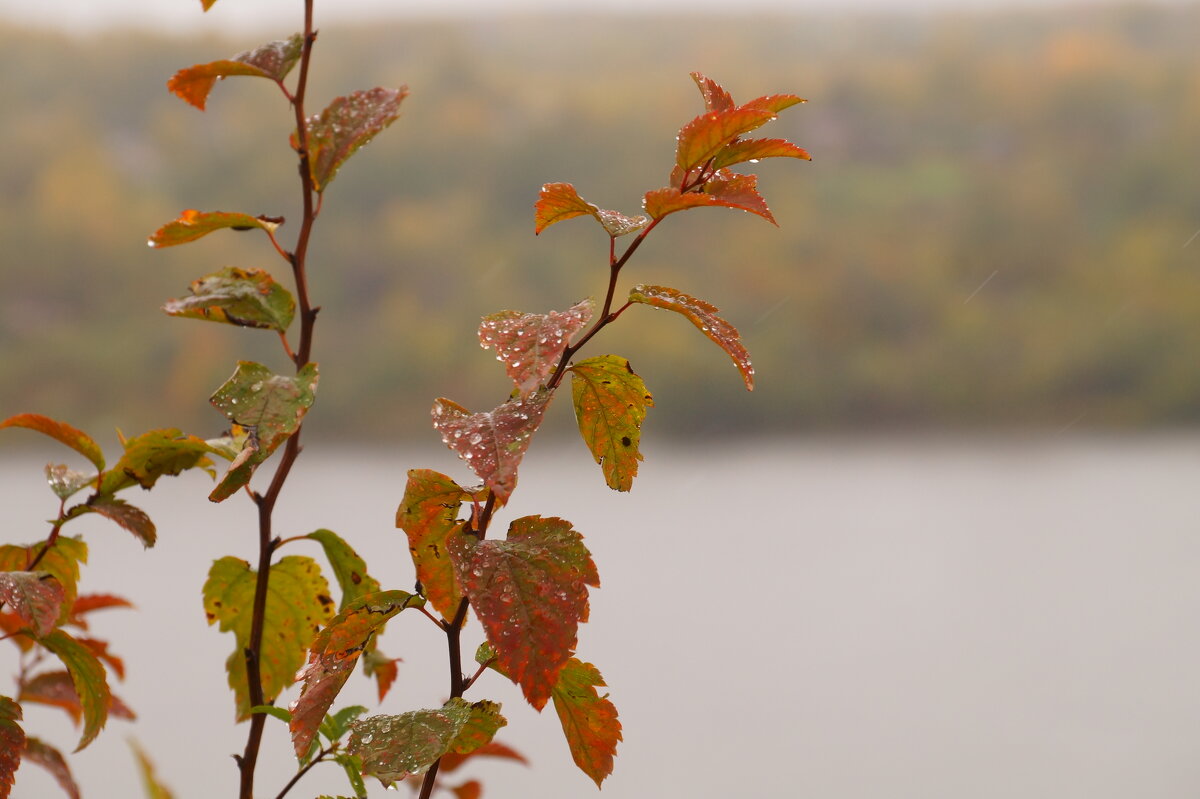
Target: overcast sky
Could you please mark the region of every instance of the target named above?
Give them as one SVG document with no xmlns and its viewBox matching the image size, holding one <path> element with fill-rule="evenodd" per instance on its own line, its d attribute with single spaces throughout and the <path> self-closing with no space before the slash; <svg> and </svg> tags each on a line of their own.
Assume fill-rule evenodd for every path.
<svg viewBox="0 0 1200 799">
<path fill-rule="evenodd" d="M 412 16 L 469 16 L 473 14 L 521 11 L 592 12 L 664 12 L 685 8 L 713 11 L 844 9 L 886 9 L 979 8 L 1020 5 L 1027 6 L 1078 4 L 1087 0 L 534 0 L 532 0 L 321 0 L 317 5 L 318 22 Z M 134 24 L 151 29 L 180 31 L 217 30 L 241 30 L 268 25 L 274 19 L 295 15 L 300 0 L 219 0 L 207 14 L 201 12 L 200 0 L 9 0 L 0 0 L 0 19 L 84 31 Z"/>
</svg>

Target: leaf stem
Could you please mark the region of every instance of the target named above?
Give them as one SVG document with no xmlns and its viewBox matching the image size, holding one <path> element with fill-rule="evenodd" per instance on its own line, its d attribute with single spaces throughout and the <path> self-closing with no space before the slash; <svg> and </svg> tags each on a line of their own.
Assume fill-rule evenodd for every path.
<svg viewBox="0 0 1200 799">
<path fill-rule="evenodd" d="M 310 761 L 295 774 L 277 795 L 275 799 L 282 799 L 298 782 L 307 773 L 318 763 L 323 761 L 325 757 L 333 752 L 334 744 L 323 749 Z"/>
<path fill-rule="evenodd" d="M 41 550 L 26 565 L 25 571 L 33 571 L 52 547 L 56 544 L 61 528 L 67 520 L 65 514 L 65 509 L 66 499 L 60 499 L 60 506 L 57 519 L 52 524 L 52 530 Z"/>
</svg>

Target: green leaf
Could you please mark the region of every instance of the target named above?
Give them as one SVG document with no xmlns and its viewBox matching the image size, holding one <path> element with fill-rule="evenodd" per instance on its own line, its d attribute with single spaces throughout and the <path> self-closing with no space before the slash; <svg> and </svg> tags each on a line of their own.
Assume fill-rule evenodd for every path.
<svg viewBox="0 0 1200 799">
<path fill-rule="evenodd" d="M 233 376 L 211 397 L 210 402 L 236 424 L 247 429 L 250 433 L 240 454 L 231 464 L 228 472 L 208 498 L 217 503 L 227 498 L 248 483 L 255 469 L 299 428 L 301 420 L 313 402 L 318 379 L 317 364 L 310 363 L 303 367 L 295 377 L 277 375 L 261 364 L 241 360 Z"/>
<path fill-rule="evenodd" d="M 447 476 L 431 469 L 409 470 L 404 496 L 396 514 L 396 526 L 406 532 L 417 578 L 431 605 L 447 620 L 453 619 L 463 595 L 457 584 L 447 547 L 448 538 L 462 527 L 457 519 L 461 503 L 470 497 L 470 493 Z"/>
<path fill-rule="evenodd" d="M 306 664 L 296 676 L 303 684 L 300 695 L 291 706 L 292 717 L 289 725 L 297 757 L 302 757 L 308 750 L 322 720 L 346 681 L 367 644 L 388 620 L 404 609 L 424 605 L 424 599 L 403 591 L 396 590 L 376 593 L 361 597 L 337 614 L 312 642 Z"/>
<path fill-rule="evenodd" d="M 717 315 L 718 310 L 715 306 L 673 288 L 640 284 L 631 289 L 629 300 L 676 312 L 687 318 L 731 357 L 741 374 L 748 390 L 754 390 L 754 369 L 747 351 L 740 341 L 737 329 Z"/>
<path fill-rule="evenodd" d="M 266 78 L 279 83 L 288 74 L 300 58 L 304 40 L 302 34 L 297 33 L 285 40 L 274 41 L 253 50 L 237 54 L 231 58 L 193 66 L 178 71 L 167 83 L 168 89 L 185 101 L 201 110 L 205 109 L 207 97 L 218 79 L 235 76 L 248 76 Z M 206 11 L 215 0 L 203 0 Z"/>
<path fill-rule="evenodd" d="M 341 165 L 359 149 L 398 118 L 400 104 L 408 93 L 407 86 L 398 89 L 382 88 L 354 92 L 348 96 L 335 98 L 321 114 L 306 121 L 310 170 L 314 188 L 321 193 L 334 178 Z M 293 133 L 293 146 L 299 148 L 298 137 Z"/>
<path fill-rule="evenodd" d="M 292 716 L 291 712 L 286 709 L 272 705 L 255 705 L 249 709 L 249 714 L 264 714 L 275 718 L 285 723 L 290 723 Z"/>
<path fill-rule="evenodd" d="M 353 791 L 356 797 L 365 797 L 367 793 L 366 785 L 362 777 L 363 769 L 362 759 L 358 756 L 343 751 L 335 753 L 333 758 L 335 762 L 342 766 Z M 350 799 L 346 797 L 338 797 L 338 799 Z M 331 799 L 328 797 L 321 797 L 321 799 Z"/>
<path fill-rule="evenodd" d="M 292 684 L 297 670 L 303 665 L 307 648 L 321 628 L 333 615 L 333 603 L 328 586 L 315 560 L 302 556 L 286 556 L 270 567 L 260 667 L 264 699 L 268 702 L 274 701 L 283 690 Z M 244 651 L 249 643 L 255 585 L 257 574 L 245 561 L 231 557 L 224 557 L 214 562 L 203 590 L 205 611 L 209 624 L 218 623 L 222 632 L 234 632 L 236 642 L 234 650 L 227 662 L 230 687 L 234 690 L 236 701 L 236 716 L 239 721 L 248 718 L 250 708 Z"/>
<path fill-rule="evenodd" d="M 605 686 L 602 676 L 592 664 L 571 658 L 561 671 L 552 695 L 554 705 L 575 762 L 579 768 L 595 781 L 598 787 L 613 770 L 613 762 L 618 742 L 622 740 L 622 730 L 615 706 L 604 696 L 599 695 L 596 688 Z"/>
<path fill-rule="evenodd" d="M 81 539 L 60 535 L 39 562 L 37 567 L 40 572 L 46 572 L 54 576 L 62 587 L 63 599 L 58 617 L 59 625 L 67 621 L 77 596 L 77 585 L 80 572 L 79 565 L 87 561 L 88 545 Z M 27 566 L 45 546 L 45 541 L 30 546 L 0 545 L 0 572 L 18 572 L 27 570 Z"/>
<path fill-rule="evenodd" d="M 154 765 L 141 747 L 134 741 L 130 739 L 130 745 L 138 764 L 143 786 L 147 799 L 174 799 L 172 792 L 164 785 L 160 781 L 156 775 Z"/>
<path fill-rule="evenodd" d="M 653 406 L 653 399 L 641 378 L 634 373 L 627 360 L 613 355 L 603 355 L 576 363 L 570 369 L 572 373 L 572 393 L 576 417 L 581 436 L 602 469 L 607 485 L 614 490 L 629 491 L 638 470 L 638 464 L 643 458 L 639 450 L 641 426 L 648 406 Z"/>
<path fill-rule="evenodd" d="M 83 733 L 75 751 L 80 751 L 93 741 L 105 724 L 111 700 L 104 667 L 91 649 L 59 629 L 39 639 L 40 644 L 60 658 L 69 673 L 82 709 L 83 719 Z"/>
<path fill-rule="evenodd" d="M 31 737 L 26 740 L 24 757 L 28 762 L 36 764 L 48 771 L 70 799 L 80 799 L 80 791 L 61 752 L 54 747 L 36 738 Z"/>
<path fill-rule="evenodd" d="M 133 533 L 147 549 L 156 543 L 156 527 L 148 515 L 142 510 L 110 495 L 98 494 L 90 498 L 86 504 L 73 506 L 66 514 L 67 518 L 75 518 L 86 513 L 96 513 L 109 519 Z"/>
<path fill-rule="evenodd" d="M 543 185 L 540 191 L 538 200 L 535 204 L 535 235 L 540 233 L 552 224 L 582 215 L 589 215 L 595 218 L 605 229 L 608 234 L 615 238 L 641 230 L 651 221 L 643 216 L 629 217 L 617 211 L 602 209 L 584 200 L 570 183 L 551 183 Z"/>
<path fill-rule="evenodd" d="M 526 397 L 544 384 L 555 370 L 571 338 L 583 329 L 593 314 L 593 301 L 589 298 L 578 303 L 566 311 L 551 311 L 546 314 L 525 313 L 508 310 L 483 317 L 478 333 L 481 346 L 485 349 L 494 348 L 521 396 Z"/>
<path fill-rule="evenodd" d="M 217 230 L 230 229 L 241 231 L 259 229 L 272 233 L 283 223 L 283 219 L 232 212 L 203 212 L 193 209 L 188 209 L 183 211 L 177 219 L 160 227 L 147 241 L 149 246 L 159 248 L 189 243 Z"/>
<path fill-rule="evenodd" d="M 355 600 L 365 595 L 381 591 L 379 582 L 368 574 L 365 562 L 347 542 L 335 533 L 326 529 L 319 529 L 305 536 L 320 543 L 331 566 L 342 593 L 339 610 L 343 610 Z"/>
<path fill-rule="evenodd" d="M 564 519 L 527 516 L 512 521 L 505 541 L 487 539 L 473 546 L 464 539 L 451 550 L 459 579 L 495 651 L 498 670 L 520 685 L 528 702 L 540 711 L 550 697 L 560 669 L 574 651 L 578 624 L 588 619 L 588 586 L 599 586 L 597 571 L 579 533 Z"/>
<path fill-rule="evenodd" d="M 62 614 L 65 596 L 62 584 L 49 572 L 14 571 L 10 572 L 0 572 L 0 604 L 15 612 L 38 637 L 46 636 L 53 630 Z"/>
<path fill-rule="evenodd" d="M 422 773 L 447 751 L 471 716 L 471 705 L 460 698 L 453 698 L 441 708 L 412 711 L 395 716 L 375 716 L 357 721 L 352 725 L 348 751 L 363 758 L 363 774 L 377 778 L 383 785 L 388 786 L 413 774 Z"/>
<path fill-rule="evenodd" d="M 499 703 L 483 700 L 472 704 L 470 716 L 450 746 L 448 752 L 460 755 L 468 755 L 489 743 L 500 728 L 507 725 L 507 720 L 500 712 L 501 707 Z"/>
<path fill-rule="evenodd" d="M 0 429 L 11 427 L 19 427 L 37 431 L 53 438 L 73 449 L 92 462 L 98 470 L 103 470 L 105 461 L 99 446 L 86 434 L 70 425 L 38 414 L 26 413 L 12 416 L 0 422 Z"/>
<path fill-rule="evenodd" d="M 328 738 L 330 742 L 339 740 L 348 733 L 350 724 L 358 718 L 368 712 L 368 708 L 360 705 L 352 705 L 343 708 L 332 714 L 326 716 L 320 727 L 320 732 Z"/>
<path fill-rule="evenodd" d="M 26 743 L 26 735 L 18 722 L 22 720 L 23 714 L 21 706 L 11 698 L 0 695 L 0 799 L 6 799 L 9 795 L 13 785 L 15 773 L 19 767 Z"/>
<path fill-rule="evenodd" d="M 441 435 L 444 443 L 466 461 L 502 504 L 506 503 L 517 483 L 518 468 L 532 436 L 539 426 L 554 392 L 542 389 L 524 398 L 512 399 L 489 412 L 471 413 L 458 404 L 443 398 L 436 400 L 433 409 L 433 426 Z"/>
<path fill-rule="evenodd" d="M 64 500 L 69 498 L 82 489 L 95 482 L 97 473 L 85 473 L 76 471 L 63 464 L 54 464 L 48 463 L 45 467 L 45 472 L 48 484 L 55 495 Z"/>
<path fill-rule="evenodd" d="M 191 296 L 169 301 L 162 308 L 168 315 L 200 319 L 246 327 L 271 329 L 281 333 L 286 331 L 294 318 L 295 302 L 291 294 L 264 270 L 227 267 L 220 271 L 192 282 L 190 288 Z"/>
<path fill-rule="evenodd" d="M 152 488 L 161 476 L 176 476 L 189 469 L 200 468 L 212 474 L 214 464 L 206 455 L 219 452 L 206 441 L 195 436 L 184 434 L 174 427 L 149 431 L 124 441 L 124 451 L 118 462 L 101 476 L 98 494 L 111 496 L 117 492 L 136 485 L 146 489 Z"/>
</svg>

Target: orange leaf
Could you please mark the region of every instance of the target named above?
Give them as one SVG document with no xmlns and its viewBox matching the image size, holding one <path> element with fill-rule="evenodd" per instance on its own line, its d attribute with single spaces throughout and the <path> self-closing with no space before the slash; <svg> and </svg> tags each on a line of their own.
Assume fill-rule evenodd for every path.
<svg viewBox="0 0 1200 799">
<path fill-rule="evenodd" d="M 571 658 L 562 669 L 552 694 L 555 708 L 569 745 L 575 763 L 599 785 L 613 771 L 613 762 L 618 742 L 622 740 L 622 729 L 615 706 L 604 696 L 599 695 L 596 688 L 605 686 L 602 676 L 592 664 Z"/>
<path fill-rule="evenodd" d="M 55 748 L 36 738 L 27 738 L 25 746 L 24 758 L 29 762 L 37 764 L 49 772 L 70 799 L 80 799 L 80 793 L 63 755 Z"/>
<path fill-rule="evenodd" d="M 714 159 L 713 166 L 719 169 L 739 163 L 748 162 L 754 163 L 763 158 L 782 157 L 791 157 L 811 161 L 811 157 L 807 151 L 783 139 L 750 139 L 737 141 L 724 148 Z"/>
<path fill-rule="evenodd" d="M 27 741 L 26 735 L 18 722 L 22 720 L 23 712 L 21 705 L 6 696 L 0 696 L 0 797 L 8 797 L 14 781 L 14 774 L 19 767 Z"/>
<path fill-rule="evenodd" d="M 471 495 L 447 476 L 432 470 L 409 470 L 404 496 L 396 514 L 396 526 L 404 530 L 408 537 L 410 551 L 424 595 L 435 609 L 446 619 L 452 619 L 463 596 L 456 583 L 446 541 L 459 528 L 458 513 L 461 503 Z"/>
<path fill-rule="evenodd" d="M 690 191 L 682 194 L 678 188 L 665 188 L 647 192 L 644 199 L 644 208 L 656 220 L 675 212 L 697 207 L 728 207 L 750 212 L 776 224 L 774 217 L 756 188 L 757 178 L 753 175 L 739 175 L 723 169 L 718 175 L 705 183 L 700 192 Z"/>
<path fill-rule="evenodd" d="M 696 83 L 701 92 L 707 111 L 724 111 L 732 109 L 735 105 L 729 93 L 716 82 L 696 71 L 689 74 Z"/>
<path fill-rule="evenodd" d="M 641 216 L 630 217 L 613 210 L 602 209 L 595 205 L 584 200 L 570 183 L 553 183 L 543 185 L 538 200 L 535 204 L 535 234 L 539 234 L 552 224 L 582 215 L 590 215 L 600 222 L 611 237 L 618 237 L 642 230 L 650 221 Z"/>
<path fill-rule="evenodd" d="M 20 427 L 37 431 L 53 438 L 73 449 L 85 457 L 95 465 L 98 471 L 104 469 L 104 458 L 98 445 L 88 435 L 68 424 L 38 414 L 26 413 L 9 417 L 0 423 L 0 429 L 11 427 Z"/>
<path fill-rule="evenodd" d="M 465 755 L 448 752 L 441 759 L 440 772 L 447 773 L 457 769 L 466 761 L 472 758 L 487 756 L 512 760 L 528 765 L 528 760 L 518 752 L 505 744 L 493 741 Z"/>
<path fill-rule="evenodd" d="M 742 107 L 723 111 L 710 111 L 695 118 L 680 130 L 677 148 L 676 163 L 679 168 L 688 170 L 704 164 L 738 136 L 755 129 L 775 118 L 776 112 L 763 108 Z"/>
<path fill-rule="evenodd" d="M 232 212 L 201 212 L 194 209 L 187 209 L 180 214 L 179 218 L 160 227 L 147 241 L 149 246 L 159 248 L 189 243 L 219 229 L 231 229 L 241 231 L 258 228 L 271 233 L 283 223 L 282 218 L 255 217 L 247 214 Z"/>
<path fill-rule="evenodd" d="M 341 165 L 359 149 L 398 118 L 401 102 L 409 94 L 406 85 L 396 89 L 379 87 L 366 91 L 356 91 L 347 96 L 337 97 L 321 113 L 306 120 L 311 178 L 315 189 L 321 193 L 334 178 Z M 299 146 L 295 132 L 292 139 L 293 146 Z"/>
<path fill-rule="evenodd" d="M 646 304 L 679 313 L 687 318 L 730 356 L 741 373 L 748 390 L 754 390 L 754 370 L 748 353 L 740 341 L 737 329 L 717 315 L 718 308 L 706 302 L 669 287 L 644 285 L 634 286 L 629 295 L 630 301 Z"/>
<path fill-rule="evenodd" d="M 218 79 L 234 76 L 248 76 L 265 78 L 278 82 L 284 78 L 300 58 L 303 42 L 302 34 L 294 34 L 290 39 L 273 41 L 254 50 L 241 53 L 230 58 L 193 66 L 178 71 L 167 83 L 168 89 L 182 99 L 201 110 L 205 109 L 207 97 Z"/>
</svg>

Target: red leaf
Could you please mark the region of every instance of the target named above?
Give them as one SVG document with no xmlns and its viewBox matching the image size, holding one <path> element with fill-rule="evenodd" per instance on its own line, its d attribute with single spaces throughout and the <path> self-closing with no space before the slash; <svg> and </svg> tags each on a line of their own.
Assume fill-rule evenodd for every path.
<svg viewBox="0 0 1200 799">
<path fill-rule="evenodd" d="M 68 622 L 82 629 L 87 630 L 87 622 L 83 619 L 83 615 L 99 610 L 118 607 L 135 607 L 127 600 L 118 596 L 106 594 L 81 595 L 76 598 L 70 611 Z"/>
<path fill-rule="evenodd" d="M 493 757 L 512 760 L 528 765 L 528 760 L 518 752 L 505 744 L 493 741 L 465 755 L 452 753 L 446 753 L 442 758 L 439 769 L 441 773 L 447 773 L 456 770 L 466 761 L 475 757 Z"/>
<path fill-rule="evenodd" d="M 810 154 L 805 150 L 783 139 L 750 139 L 736 141 L 725 148 L 714 158 L 713 166 L 719 169 L 740 163 L 749 162 L 753 163 L 764 158 L 781 157 L 788 157 L 811 160 Z"/>
<path fill-rule="evenodd" d="M 36 738 L 28 738 L 25 745 L 25 757 L 28 762 L 35 763 L 48 771 L 71 799 L 80 799 L 80 793 L 64 757 L 57 749 Z"/>
<path fill-rule="evenodd" d="M 66 671 L 52 671 L 39 674 L 21 685 L 19 700 L 59 707 L 66 711 L 77 726 L 82 717 L 91 718 L 89 709 L 83 706 L 70 673 Z M 136 719 L 136 715 L 123 701 L 111 693 L 106 693 L 105 698 L 105 709 L 107 715 L 128 720 Z"/>
<path fill-rule="evenodd" d="M 476 780 L 471 780 L 458 786 L 449 789 L 458 799 L 479 799 L 482 795 L 482 786 L 480 782 Z"/>
<path fill-rule="evenodd" d="M 311 177 L 316 191 L 321 192 L 332 181 L 341 165 L 361 147 L 397 119 L 401 102 L 408 94 L 407 86 L 398 89 L 376 88 L 366 91 L 357 91 L 348 96 L 335 98 L 320 115 L 309 118 L 306 122 Z M 298 138 L 293 133 L 293 146 L 298 147 Z"/>
<path fill-rule="evenodd" d="M 47 635 L 54 629 L 60 616 L 65 595 L 63 586 L 54 576 L 46 572 L 15 571 L 11 572 L 0 572 L 0 605 L 5 605 L 12 609 L 38 637 Z"/>
<path fill-rule="evenodd" d="M 764 110 L 777 114 L 790 107 L 807 101 L 793 94 L 778 94 L 760 97 L 743 104 L 740 108 Z"/>
<path fill-rule="evenodd" d="M 403 662 L 403 658 L 389 658 L 376 649 L 368 652 L 363 656 L 364 672 L 368 677 L 375 676 L 377 683 L 378 699 L 381 704 L 398 676 L 398 663 Z"/>
<path fill-rule="evenodd" d="M 396 514 L 396 526 L 404 530 L 408 537 L 410 551 L 424 595 L 435 609 L 446 619 L 453 619 L 462 597 L 454 576 L 453 566 L 447 548 L 447 539 L 459 528 L 458 513 L 461 503 L 470 497 L 470 493 L 446 476 L 434 470 L 409 470 L 404 496 Z"/>
<path fill-rule="evenodd" d="M 89 648 L 95 656 L 109 665 L 119 678 L 123 680 L 125 676 L 124 664 L 122 659 L 108 651 L 108 642 L 96 639 L 84 637 L 80 637 L 76 639 Z"/>
<path fill-rule="evenodd" d="M 553 183 L 543 185 L 538 200 L 535 204 L 535 234 L 539 234 L 552 224 L 582 215 L 590 215 L 600 222 L 611 237 L 618 237 L 642 230 L 650 221 L 642 216 L 630 217 L 613 210 L 601 209 L 597 206 L 584 200 L 570 183 Z"/>
<path fill-rule="evenodd" d="M 484 349 L 494 348 L 521 396 L 525 397 L 543 385 L 554 371 L 572 337 L 583 329 L 593 315 L 593 302 L 589 297 L 564 312 L 551 311 L 546 314 L 523 313 L 516 311 L 503 311 L 484 317 L 478 331 L 479 340 Z"/>
<path fill-rule="evenodd" d="M 148 548 L 156 543 L 156 527 L 147 514 L 140 509 L 112 496 L 100 494 L 92 497 L 87 504 L 74 506 L 67 515 L 72 518 L 87 512 L 93 512 L 108 518 L 132 533 Z"/>
<path fill-rule="evenodd" d="M 26 735 L 18 723 L 22 718 L 23 713 L 20 705 L 8 697 L 0 696 L 0 799 L 8 799 L 14 780 L 14 775 L 20 764 L 27 741 Z"/>
<path fill-rule="evenodd" d="M 644 199 L 644 207 L 653 219 L 660 219 L 669 214 L 695 207 L 708 207 L 715 206 L 735 208 L 756 214 L 775 224 L 777 223 L 756 187 L 757 179 L 755 175 L 739 175 L 723 169 L 718 175 L 704 184 L 701 192 L 690 191 L 682 194 L 678 188 L 665 188 L 647 192 Z"/>
<path fill-rule="evenodd" d="M 767 108 L 743 107 L 721 111 L 710 111 L 695 118 L 681 129 L 677 145 L 676 164 L 681 170 L 688 170 L 703 165 L 737 137 L 774 119 L 775 112 Z"/>
<path fill-rule="evenodd" d="M 539 711 L 550 697 L 560 670 L 575 650 L 577 626 L 588 618 L 588 586 L 599 586 L 598 574 L 580 535 L 565 519 L 530 516 L 513 520 L 505 541 L 486 540 L 472 546 L 465 539 L 453 553 L 461 583 L 497 654 L 496 668 L 522 687 L 526 699 Z"/>
<path fill-rule="evenodd" d="M 7 612 L 0 612 L 0 632 L 23 652 L 29 652 L 35 644 L 26 621 L 16 614 Z"/>
<path fill-rule="evenodd" d="M 617 744 L 622 740 L 622 729 L 615 706 L 604 696 L 599 695 L 596 688 L 605 686 L 602 676 L 592 664 L 571 658 L 562 669 L 553 691 L 554 706 L 568 742 L 575 763 L 600 786 L 603 780 L 612 773 Z"/>
<path fill-rule="evenodd" d="M 735 105 L 730 94 L 717 83 L 698 72 L 689 73 L 696 83 L 702 95 L 707 111 L 724 111 L 732 109 Z"/>
<path fill-rule="evenodd" d="M 748 353 L 740 341 L 737 329 L 717 315 L 717 307 L 672 288 L 660 286 L 639 285 L 630 290 L 629 301 L 642 303 L 682 314 L 729 355 L 741 373 L 748 390 L 754 390 L 754 370 Z"/>
<path fill-rule="evenodd" d="M 525 398 L 512 399 L 491 411 L 472 414 L 460 405 L 443 398 L 437 399 L 432 410 L 434 428 L 442 435 L 443 442 L 465 460 L 492 491 L 500 503 L 506 503 L 516 485 L 518 468 L 532 436 L 540 424 L 553 392 L 540 390 Z"/>
<path fill-rule="evenodd" d="M 222 212 L 201 212 L 191 208 L 182 212 L 179 218 L 159 228 L 147 241 L 149 246 L 159 248 L 184 244 L 194 241 L 212 232 L 223 229 L 245 230 L 259 228 L 272 233 L 283 222 L 282 218 L 257 217 L 242 213 Z"/>
<path fill-rule="evenodd" d="M 266 78 L 279 83 L 287 75 L 299 59 L 303 45 L 303 35 L 295 34 L 287 40 L 273 41 L 254 50 L 241 53 L 230 58 L 193 66 L 178 71 L 167 83 L 168 89 L 182 99 L 201 110 L 205 109 L 207 97 L 218 79 L 234 76 L 248 76 Z M 207 9 L 214 0 L 205 0 Z"/>
<path fill-rule="evenodd" d="M 95 465 L 98 471 L 104 469 L 104 458 L 98 445 L 88 435 L 68 424 L 38 414 L 26 413 L 13 416 L 0 422 L 0 429 L 11 427 L 20 427 L 37 431 L 55 439 L 80 453 Z"/>
</svg>

